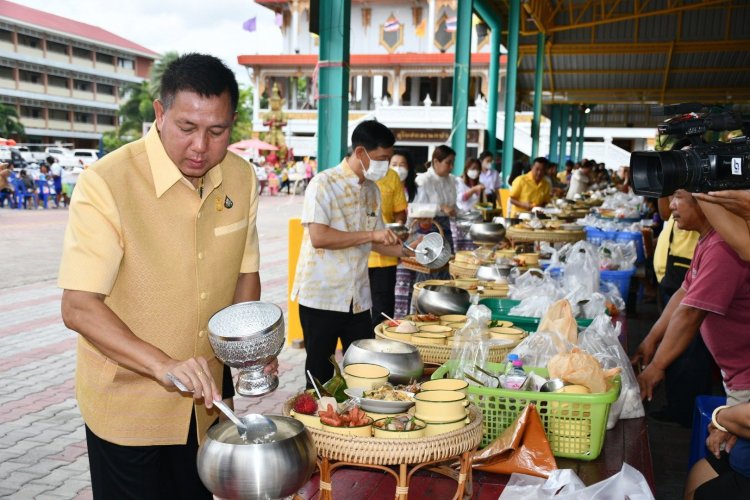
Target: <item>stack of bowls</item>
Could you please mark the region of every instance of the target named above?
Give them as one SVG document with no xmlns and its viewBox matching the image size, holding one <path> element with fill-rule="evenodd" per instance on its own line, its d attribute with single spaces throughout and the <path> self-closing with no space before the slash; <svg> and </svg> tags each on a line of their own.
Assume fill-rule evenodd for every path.
<svg viewBox="0 0 750 500">
<path fill-rule="evenodd" d="M 356 363 L 345 366 L 343 372 L 343 376 L 346 382 L 348 388 L 361 388 L 365 390 L 369 390 L 380 387 L 388 381 L 390 371 L 386 368 L 379 365 L 363 363 Z"/>
<path fill-rule="evenodd" d="M 446 345 L 448 342 L 448 338 L 452 337 L 453 333 L 453 329 L 451 327 L 437 324 L 438 325 L 424 325 L 419 327 L 417 333 L 412 334 L 412 338 L 411 342 L 416 345 Z"/>
<path fill-rule="evenodd" d="M 461 429 L 469 423 L 467 406 L 468 402 L 466 391 L 468 385 L 464 381 L 453 379 L 442 379 L 428 382 L 422 385 L 422 391 L 415 395 L 415 418 L 426 422 L 425 436 L 429 437 Z M 446 390 L 439 387 L 450 387 L 458 390 Z"/>
<path fill-rule="evenodd" d="M 501 326 L 503 327 L 494 327 L 489 329 L 490 337 L 493 339 L 497 339 L 508 340 L 516 342 L 522 340 L 526 336 L 526 332 L 519 328 L 511 326 L 509 327 Z"/>
</svg>

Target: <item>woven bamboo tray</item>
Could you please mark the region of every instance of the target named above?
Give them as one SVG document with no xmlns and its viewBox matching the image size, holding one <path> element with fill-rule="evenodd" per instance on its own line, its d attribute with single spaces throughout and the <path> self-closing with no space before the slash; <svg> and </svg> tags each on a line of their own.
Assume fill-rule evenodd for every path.
<svg viewBox="0 0 750 500">
<path fill-rule="evenodd" d="M 409 343 L 417 348 L 420 353 L 423 363 L 432 363 L 443 364 L 449 360 L 452 352 L 453 346 L 443 345 L 418 345 Z M 489 354 L 488 361 L 498 363 L 505 362 L 508 354 L 517 346 L 519 342 L 513 342 L 513 343 L 501 346 L 491 346 Z M 400 341 L 387 336 L 382 332 L 383 325 L 379 324 L 374 330 L 376 338 Z"/>
<path fill-rule="evenodd" d="M 383 438 L 348 436 L 333 433 L 320 429 L 308 428 L 317 449 L 318 455 L 331 460 L 342 461 L 353 464 L 372 465 L 386 465 L 415 464 L 449 459 L 476 448 L 482 440 L 483 432 L 482 413 L 474 404 L 468 406 L 470 422 L 462 429 L 430 437 L 409 439 L 389 439 Z M 285 402 L 282 414 L 289 416 L 293 401 L 293 397 Z"/>
<path fill-rule="evenodd" d="M 561 242 L 577 242 L 586 238 L 585 231 L 549 230 L 541 230 L 523 229 L 512 226 L 506 232 L 506 238 L 514 242 L 534 242 L 538 241 Z"/>
</svg>

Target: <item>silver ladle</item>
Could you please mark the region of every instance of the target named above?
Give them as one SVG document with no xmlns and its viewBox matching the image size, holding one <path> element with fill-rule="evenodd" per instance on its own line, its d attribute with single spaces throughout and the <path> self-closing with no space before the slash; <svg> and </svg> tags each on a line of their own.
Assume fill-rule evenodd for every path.
<svg viewBox="0 0 750 500">
<path fill-rule="evenodd" d="M 239 418 L 226 403 L 219 399 L 215 399 L 212 403 L 221 411 L 237 426 L 238 432 L 243 438 L 252 440 L 269 436 L 275 433 L 277 430 L 275 423 L 270 419 L 260 414 L 249 414 Z M 186 387 L 177 377 L 170 373 L 165 375 L 181 392 L 188 393 L 194 392 Z M 247 432 L 252 429 L 252 434 Z"/>
</svg>

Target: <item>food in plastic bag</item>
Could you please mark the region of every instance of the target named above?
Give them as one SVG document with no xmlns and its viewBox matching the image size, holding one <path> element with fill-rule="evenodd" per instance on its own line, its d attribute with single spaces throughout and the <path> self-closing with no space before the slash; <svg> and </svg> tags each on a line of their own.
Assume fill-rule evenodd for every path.
<svg viewBox="0 0 750 500">
<path fill-rule="evenodd" d="M 491 310 L 484 305 L 472 304 L 467 312 L 467 320 L 466 325 L 455 333 L 451 359 L 458 360 L 449 372 L 449 377 L 464 379 L 466 373 L 473 374 L 473 367 L 478 364 L 483 367 L 487 356 L 481 342 L 488 338 L 487 326 L 491 320 Z"/>
<path fill-rule="evenodd" d="M 600 362 L 590 354 L 578 348 L 573 348 L 571 352 L 558 354 L 548 361 L 547 367 L 550 378 L 559 378 L 571 384 L 587 387 L 593 393 L 604 393 L 607 389 L 607 379 L 615 375 L 621 371 L 619 367 L 610 369 L 606 371 L 602 369 Z"/>
<path fill-rule="evenodd" d="M 517 354 L 525 366 L 536 367 L 541 367 L 546 366 L 550 359 L 559 354 L 569 351 L 575 346 L 556 333 L 548 332 L 538 331 L 525 339 L 511 351 L 511 354 Z"/>
<path fill-rule="evenodd" d="M 617 401 L 611 405 L 607 427 L 609 429 L 613 428 L 619 418 L 627 419 L 643 417 L 645 413 L 641 398 L 638 382 L 628 357 L 618 339 L 620 331 L 621 323 L 613 325 L 611 319 L 604 314 L 594 319 L 592 323 L 579 337 L 579 344 L 581 348 L 585 349 L 599 361 L 604 369 L 621 367 L 621 392 Z"/>
<path fill-rule="evenodd" d="M 630 241 L 626 243 L 617 243 L 606 240 L 601 242 L 598 250 L 599 256 L 599 268 L 602 270 L 626 270 L 634 268 L 637 258 L 637 250 L 634 242 Z"/>
<path fill-rule="evenodd" d="M 549 307 L 543 317 L 538 327 L 538 330 L 549 332 L 555 332 L 572 344 L 576 344 L 578 339 L 577 326 L 571 306 L 568 300 L 563 299 L 556 302 Z"/>
<path fill-rule="evenodd" d="M 584 241 L 579 241 L 572 246 L 566 260 L 564 271 L 563 283 L 566 289 L 570 290 L 582 285 L 589 294 L 599 291 L 599 261 L 596 249 L 591 243 Z"/>
<path fill-rule="evenodd" d="M 546 295 L 526 297 L 517 305 L 509 310 L 510 315 L 515 316 L 535 317 L 536 318 L 541 317 L 552 304 L 554 300 L 553 298 Z"/>
<path fill-rule="evenodd" d="M 643 500 L 655 500 L 650 488 L 641 472 L 625 462 L 620 471 L 612 476 L 589 486 L 585 485 L 572 469 L 561 469 L 552 471 L 547 479 L 519 473 L 513 473 L 498 500 L 513 500 L 517 499 L 532 500 L 593 500 L 616 499 Z"/>
</svg>

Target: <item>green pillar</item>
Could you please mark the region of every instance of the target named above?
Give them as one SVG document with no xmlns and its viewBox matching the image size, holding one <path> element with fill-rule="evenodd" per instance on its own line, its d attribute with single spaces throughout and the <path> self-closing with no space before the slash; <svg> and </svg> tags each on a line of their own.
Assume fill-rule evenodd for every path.
<svg viewBox="0 0 750 500">
<path fill-rule="evenodd" d="M 566 160 L 567 144 L 568 138 L 569 116 L 569 109 L 571 107 L 567 104 L 562 105 L 560 125 L 561 129 L 560 136 L 559 159 L 559 163 L 564 164 Z"/>
<path fill-rule="evenodd" d="M 319 53 L 318 82 L 319 95 L 318 108 L 318 169 L 322 170 L 336 166 L 346 154 L 348 137 L 349 50 L 350 16 L 351 0 L 320 0 L 319 7 L 320 48 Z"/>
<path fill-rule="evenodd" d="M 545 35 L 540 32 L 537 36 L 537 45 L 534 92 L 533 109 L 532 134 L 532 151 L 531 156 L 532 160 L 538 156 L 539 146 L 539 139 L 542 101 L 543 81 L 544 55 Z"/>
<path fill-rule="evenodd" d="M 560 105 L 553 105 L 550 106 L 551 110 L 551 122 L 550 131 L 549 152 L 548 157 L 551 163 L 558 163 L 559 141 L 560 117 L 561 113 L 561 109 Z"/>
<path fill-rule="evenodd" d="M 470 82 L 470 68 L 471 46 L 473 0 L 463 0 L 458 3 L 453 87 L 452 116 L 452 136 L 451 140 L 452 148 L 456 151 L 456 155 L 453 173 L 459 175 L 463 172 L 466 156 L 468 105 Z"/>
<path fill-rule="evenodd" d="M 501 37 L 502 28 L 500 20 L 489 11 L 482 0 L 476 2 L 474 6 L 477 12 L 483 20 L 490 28 L 490 58 L 489 67 L 487 121 L 487 144 L 485 149 L 489 151 L 495 156 L 497 152 L 497 112 L 498 104 L 499 69 Z"/>
<path fill-rule="evenodd" d="M 581 111 L 579 105 L 574 105 L 571 109 L 571 129 L 572 133 L 571 140 L 570 155 L 571 159 L 575 162 L 577 157 L 578 137 L 579 131 L 579 123 Z"/>
<path fill-rule="evenodd" d="M 505 93 L 505 117 L 503 146 L 502 179 L 505 184 L 510 175 L 513 162 L 516 95 L 516 84 L 518 60 L 520 21 L 520 0 L 509 0 L 509 23 L 508 30 L 506 82 Z"/>
<path fill-rule="evenodd" d="M 585 112 L 581 112 L 580 123 L 579 121 L 580 130 L 578 139 L 579 143 L 579 146 L 577 150 L 577 157 L 574 161 L 580 161 L 583 157 L 583 147 L 585 142 L 584 138 L 584 134 L 586 122 L 587 115 Z"/>
</svg>

